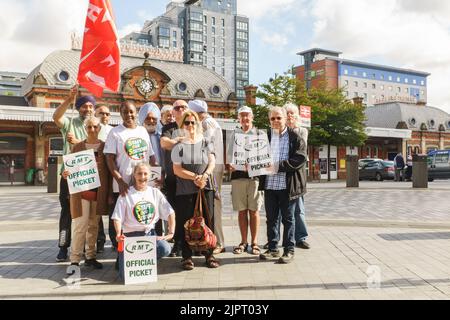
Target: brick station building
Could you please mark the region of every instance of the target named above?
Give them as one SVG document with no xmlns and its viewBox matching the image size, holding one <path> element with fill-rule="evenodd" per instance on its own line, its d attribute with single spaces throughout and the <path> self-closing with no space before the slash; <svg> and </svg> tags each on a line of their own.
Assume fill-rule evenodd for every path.
<svg viewBox="0 0 450 320">
<path fill-rule="evenodd" d="M 59 130 L 53 122 L 52 117 L 54 111 L 66 98 L 70 89 L 75 84 L 80 57 L 80 50 L 61 50 L 52 53 L 28 75 L 22 86 L 21 95 L 16 97 L 0 96 L 0 183 L 7 183 L 9 179 L 9 167 L 14 163 L 16 182 L 24 182 L 27 169 L 35 169 L 42 172 L 36 176 L 43 184 L 47 171 L 47 160 L 49 155 L 62 155 L 62 140 Z M 124 100 L 131 100 L 139 107 L 148 102 L 154 102 L 161 107 L 166 104 L 171 104 L 178 99 L 189 100 L 197 98 L 205 100 L 208 104 L 211 115 L 226 124 L 225 118 L 238 107 L 238 101 L 235 94 L 224 78 L 206 67 L 189 65 L 181 62 L 151 59 L 144 57 L 122 56 L 121 63 L 122 84 L 119 93 L 105 91 L 102 97 L 97 99 L 98 103 L 107 104 L 112 112 L 111 124 L 116 125 L 120 123 L 119 107 Z M 80 95 L 90 94 L 81 87 Z M 69 110 L 66 115 L 70 117 L 73 111 Z M 145 81 L 147 86 L 140 86 Z"/>
</svg>

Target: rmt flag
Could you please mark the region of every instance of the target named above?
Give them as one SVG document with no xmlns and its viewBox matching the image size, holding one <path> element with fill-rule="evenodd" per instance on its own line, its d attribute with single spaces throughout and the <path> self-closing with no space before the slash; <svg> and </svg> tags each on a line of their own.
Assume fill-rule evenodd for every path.
<svg viewBox="0 0 450 320">
<path fill-rule="evenodd" d="M 114 92 L 118 92 L 120 84 L 120 51 L 118 41 L 117 33 L 113 18 L 112 8 L 108 0 L 89 0 L 89 4 L 86 21 L 78 77 L 78 83 L 98 97 L 102 96 L 103 89 L 108 89 Z"/>
</svg>

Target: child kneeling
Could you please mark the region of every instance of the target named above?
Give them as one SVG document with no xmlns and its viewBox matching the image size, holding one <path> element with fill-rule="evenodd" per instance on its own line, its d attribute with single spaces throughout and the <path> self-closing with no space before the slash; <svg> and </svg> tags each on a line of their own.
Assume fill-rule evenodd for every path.
<svg viewBox="0 0 450 320">
<path fill-rule="evenodd" d="M 156 236 L 155 225 L 159 219 L 168 221 L 168 235 L 157 238 L 157 260 L 170 255 L 171 248 L 168 242 L 173 238 L 175 227 L 175 212 L 161 191 L 155 188 L 148 186 L 150 175 L 150 168 L 148 164 L 144 163 L 139 163 L 133 170 L 134 186 L 130 187 L 126 195 L 119 197 L 113 214 L 111 218 L 114 222 L 118 242 L 123 241 L 125 237 Z M 123 252 L 119 252 L 119 273 L 122 279 L 124 274 L 123 263 Z"/>
</svg>

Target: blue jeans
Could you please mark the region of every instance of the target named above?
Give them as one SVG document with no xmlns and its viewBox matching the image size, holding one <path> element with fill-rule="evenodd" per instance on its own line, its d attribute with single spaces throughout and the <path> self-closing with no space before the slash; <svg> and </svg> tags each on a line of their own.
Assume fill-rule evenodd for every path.
<svg viewBox="0 0 450 320">
<path fill-rule="evenodd" d="M 289 198 L 287 190 L 265 190 L 265 204 L 267 220 L 267 234 L 269 245 L 269 250 L 276 250 L 280 236 L 280 227 L 279 220 L 281 214 L 281 221 L 284 227 L 283 236 L 283 246 L 285 252 L 289 251 L 294 252 L 295 248 L 295 235 L 294 216 L 297 200 L 289 201 Z"/>
<path fill-rule="evenodd" d="M 298 199 L 296 204 L 294 217 L 295 219 L 295 239 L 296 243 L 298 243 L 305 240 L 308 236 L 305 214 L 304 198 L 303 196 Z"/>
<path fill-rule="evenodd" d="M 171 248 L 168 242 L 164 240 L 157 240 L 157 260 L 158 260 L 169 255 L 171 251 Z M 152 236 L 156 236 L 156 232 L 153 228 L 149 233 L 145 234 L 145 232 L 133 232 L 124 234 L 126 238 L 127 237 L 131 237 Z M 123 252 L 119 252 L 119 275 L 121 279 L 124 279 L 124 254 Z"/>
</svg>

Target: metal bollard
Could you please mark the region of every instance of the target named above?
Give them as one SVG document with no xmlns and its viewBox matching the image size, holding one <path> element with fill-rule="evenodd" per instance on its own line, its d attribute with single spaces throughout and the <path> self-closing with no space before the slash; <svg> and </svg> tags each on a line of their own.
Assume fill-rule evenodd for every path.
<svg viewBox="0 0 450 320">
<path fill-rule="evenodd" d="M 414 155 L 413 158 L 413 175 L 412 173 L 413 188 L 428 188 L 428 171 L 427 156 L 425 155 Z"/>
<path fill-rule="evenodd" d="M 359 157 L 356 155 L 347 155 L 346 158 L 346 164 L 347 188 L 358 188 L 359 186 L 359 168 L 358 163 Z"/>
<path fill-rule="evenodd" d="M 58 171 L 58 157 L 54 157 L 50 156 L 48 159 L 48 167 L 47 188 L 47 192 L 50 193 L 58 193 L 58 185 L 59 181 L 58 176 L 59 178 Z"/>
</svg>

